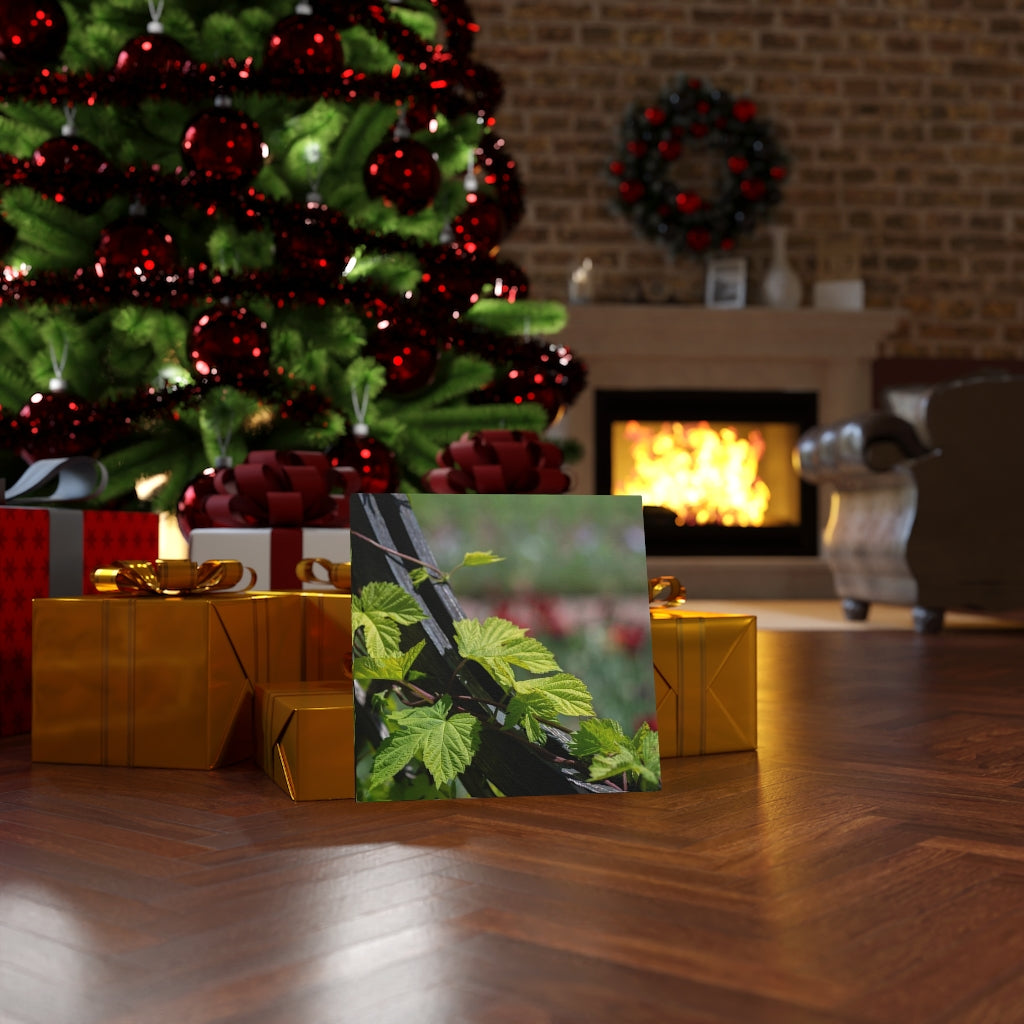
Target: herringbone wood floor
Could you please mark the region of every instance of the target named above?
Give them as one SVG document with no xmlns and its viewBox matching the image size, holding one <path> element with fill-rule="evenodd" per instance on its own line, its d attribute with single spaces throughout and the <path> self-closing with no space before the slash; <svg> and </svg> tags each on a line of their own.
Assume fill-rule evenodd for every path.
<svg viewBox="0 0 1024 1024">
<path fill-rule="evenodd" d="M 7 1024 L 161 1024 L 370 1022 L 374 1024 L 664 1024 L 1014 1024 L 1024 1017 L 1024 631 L 963 632 L 931 636 L 882 631 L 760 634 L 760 751 L 666 762 L 663 793 L 374 806 L 335 802 L 294 805 L 252 767 L 207 773 L 30 765 L 27 739 L 0 741 L 0 1018 Z"/>
</svg>

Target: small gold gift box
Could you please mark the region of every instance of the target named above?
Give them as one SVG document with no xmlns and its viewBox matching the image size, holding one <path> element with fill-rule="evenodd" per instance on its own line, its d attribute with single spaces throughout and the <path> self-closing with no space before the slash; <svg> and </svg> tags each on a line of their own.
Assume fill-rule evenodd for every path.
<svg viewBox="0 0 1024 1024">
<path fill-rule="evenodd" d="M 729 614 L 699 614 L 675 609 L 651 607 L 651 619 L 656 701 L 661 756 L 669 757 L 752 750 L 757 744 L 756 696 L 756 619 L 752 616 Z"/>
<path fill-rule="evenodd" d="M 33 610 L 32 758 L 36 761 L 89 764 L 208 769 L 244 759 L 253 755 L 252 698 L 255 684 L 273 679 L 299 678 L 302 671 L 302 612 L 299 595 L 222 595 L 212 596 L 97 596 L 35 600 Z"/>
<path fill-rule="evenodd" d="M 257 757 L 265 772 L 295 801 L 355 798 L 353 699 L 351 680 L 340 680 L 333 683 L 318 681 L 307 683 L 269 683 L 256 688 L 256 718 L 260 733 L 257 745 Z"/>
</svg>

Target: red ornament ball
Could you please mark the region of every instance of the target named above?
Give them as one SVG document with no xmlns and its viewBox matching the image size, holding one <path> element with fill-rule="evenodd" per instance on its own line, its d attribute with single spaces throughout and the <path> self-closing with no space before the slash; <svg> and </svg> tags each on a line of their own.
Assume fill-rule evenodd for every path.
<svg viewBox="0 0 1024 1024">
<path fill-rule="evenodd" d="M 67 41 L 68 25 L 63 9 L 57 0 L 22 0 L 18 3 L 8 2 L 0 6 L 0 59 L 19 68 L 38 69 L 55 62 L 59 59 Z"/>
<path fill-rule="evenodd" d="M 67 389 L 63 381 L 51 381 L 51 390 L 46 393 L 35 393 L 18 414 L 18 430 L 22 445 L 22 456 L 31 462 L 38 459 L 91 453 L 95 446 L 95 432 L 90 408 L 84 400 Z"/>
<path fill-rule="evenodd" d="M 397 490 L 400 476 L 397 460 L 393 452 L 385 445 L 368 434 L 358 433 L 358 426 L 351 433 L 340 439 L 325 452 L 333 467 L 353 467 L 358 474 L 360 482 L 359 490 L 364 493 L 390 493 Z"/>
<path fill-rule="evenodd" d="M 223 306 L 199 316 L 191 327 L 189 339 L 191 360 L 198 374 L 205 377 L 226 378 L 242 384 L 264 376 L 269 372 L 269 327 L 261 318 L 242 307 L 227 307 Z"/>
<path fill-rule="evenodd" d="M 258 125 L 243 113 L 229 106 L 220 106 L 200 114 L 189 123 L 182 138 L 181 147 L 184 158 L 191 169 L 208 178 L 233 182 L 254 178 L 262 167 L 264 159 L 263 139 Z"/>
<path fill-rule="evenodd" d="M 326 18 L 310 13 L 295 13 L 281 20 L 274 26 L 266 47 L 263 68 L 266 73 L 277 76 L 301 76 L 306 74 L 337 75 L 343 70 L 343 49 L 337 30 Z"/>
<path fill-rule="evenodd" d="M 73 135 L 63 135 L 39 145 L 31 159 L 33 181 L 42 195 L 81 213 L 92 213 L 99 209 L 108 197 L 100 179 L 110 169 L 107 159 L 97 147 L 86 140 Z"/>
<path fill-rule="evenodd" d="M 433 380 L 437 367 L 439 355 L 438 348 L 425 328 L 410 328 L 392 324 L 387 328 L 379 331 L 369 344 L 369 350 L 377 361 L 384 367 L 387 383 L 386 390 L 393 394 L 409 394 L 428 386 Z"/>
<path fill-rule="evenodd" d="M 506 233 L 506 219 L 501 206 L 493 200 L 477 197 L 452 223 L 455 247 L 468 255 L 485 254 L 492 256 L 496 254 Z"/>
<path fill-rule="evenodd" d="M 178 250 L 172 235 L 158 223 L 142 216 L 128 216 L 113 223 L 102 231 L 96 249 L 96 269 L 99 277 L 108 271 L 132 275 L 144 281 L 154 274 L 166 276 L 178 265 Z"/>
<path fill-rule="evenodd" d="M 350 254 L 343 245 L 337 233 L 332 227 L 332 217 L 326 205 L 311 202 L 297 211 L 293 219 L 283 219 L 279 223 L 276 245 L 279 264 L 303 273 L 332 277 L 339 275 L 343 263 Z"/>
<path fill-rule="evenodd" d="M 148 88 L 164 88 L 166 77 L 179 74 L 190 59 L 187 51 L 182 44 L 160 32 L 147 32 L 129 41 L 117 56 L 114 67 L 114 74 L 119 78 L 132 80 Z"/>
<path fill-rule="evenodd" d="M 187 539 L 192 529 L 213 527 L 213 523 L 205 509 L 206 499 L 212 496 L 215 492 L 213 481 L 216 470 L 212 467 L 208 467 L 187 484 L 178 500 L 176 508 L 178 525 L 183 536 Z"/>
<path fill-rule="evenodd" d="M 429 205 L 436 196 L 441 180 L 439 168 L 429 148 L 410 138 L 393 141 L 380 148 L 370 159 L 364 170 L 364 183 L 369 194 L 394 206 L 404 214 L 417 213 Z"/>
</svg>

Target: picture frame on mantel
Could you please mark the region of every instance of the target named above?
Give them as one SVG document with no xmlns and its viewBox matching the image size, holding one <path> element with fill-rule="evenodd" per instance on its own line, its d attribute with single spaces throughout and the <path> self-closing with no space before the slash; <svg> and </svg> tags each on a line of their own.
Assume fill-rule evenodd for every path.
<svg viewBox="0 0 1024 1024">
<path fill-rule="evenodd" d="M 713 309 L 741 309 L 746 307 L 747 279 L 747 261 L 742 258 L 708 260 L 705 281 L 705 307 Z"/>
</svg>

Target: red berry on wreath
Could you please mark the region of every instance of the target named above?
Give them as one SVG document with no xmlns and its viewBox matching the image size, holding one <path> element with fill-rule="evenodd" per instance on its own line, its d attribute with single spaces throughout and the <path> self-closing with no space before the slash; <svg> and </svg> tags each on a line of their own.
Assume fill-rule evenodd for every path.
<svg viewBox="0 0 1024 1024">
<path fill-rule="evenodd" d="M 7 2 L 0 9 L 0 60 L 20 68 L 35 70 L 57 62 L 67 42 L 68 24 L 63 10 L 58 0 L 21 0 L 21 2 Z"/>
<path fill-rule="evenodd" d="M 437 194 L 441 178 L 437 162 L 428 148 L 410 138 L 391 141 L 383 146 L 371 157 L 364 170 L 364 182 L 368 193 L 375 198 L 380 198 L 405 214 L 417 213 L 429 205 Z"/>
<path fill-rule="evenodd" d="M 639 201 L 645 193 L 645 189 L 642 183 L 638 181 L 628 181 L 620 183 L 619 188 L 619 193 L 623 201 L 629 204 L 633 204 Z"/>
<path fill-rule="evenodd" d="M 734 104 L 732 110 L 733 116 L 739 121 L 743 123 L 749 122 L 756 114 L 757 110 L 756 104 L 752 101 L 748 99 L 740 99 Z"/>
<path fill-rule="evenodd" d="M 201 113 L 188 124 L 182 137 L 181 148 L 186 161 L 191 169 L 208 178 L 233 182 L 252 179 L 262 167 L 264 159 L 264 145 L 258 125 L 232 106 L 230 98 L 220 95 L 215 102 L 215 109 Z"/>
<path fill-rule="evenodd" d="M 265 72 L 278 76 L 300 76 L 310 73 L 324 75 L 338 75 L 343 69 L 343 48 L 336 28 L 324 17 L 314 14 L 312 5 L 301 1 L 295 5 L 294 13 L 280 20 L 273 28 L 265 51 L 263 66 Z"/>
</svg>

